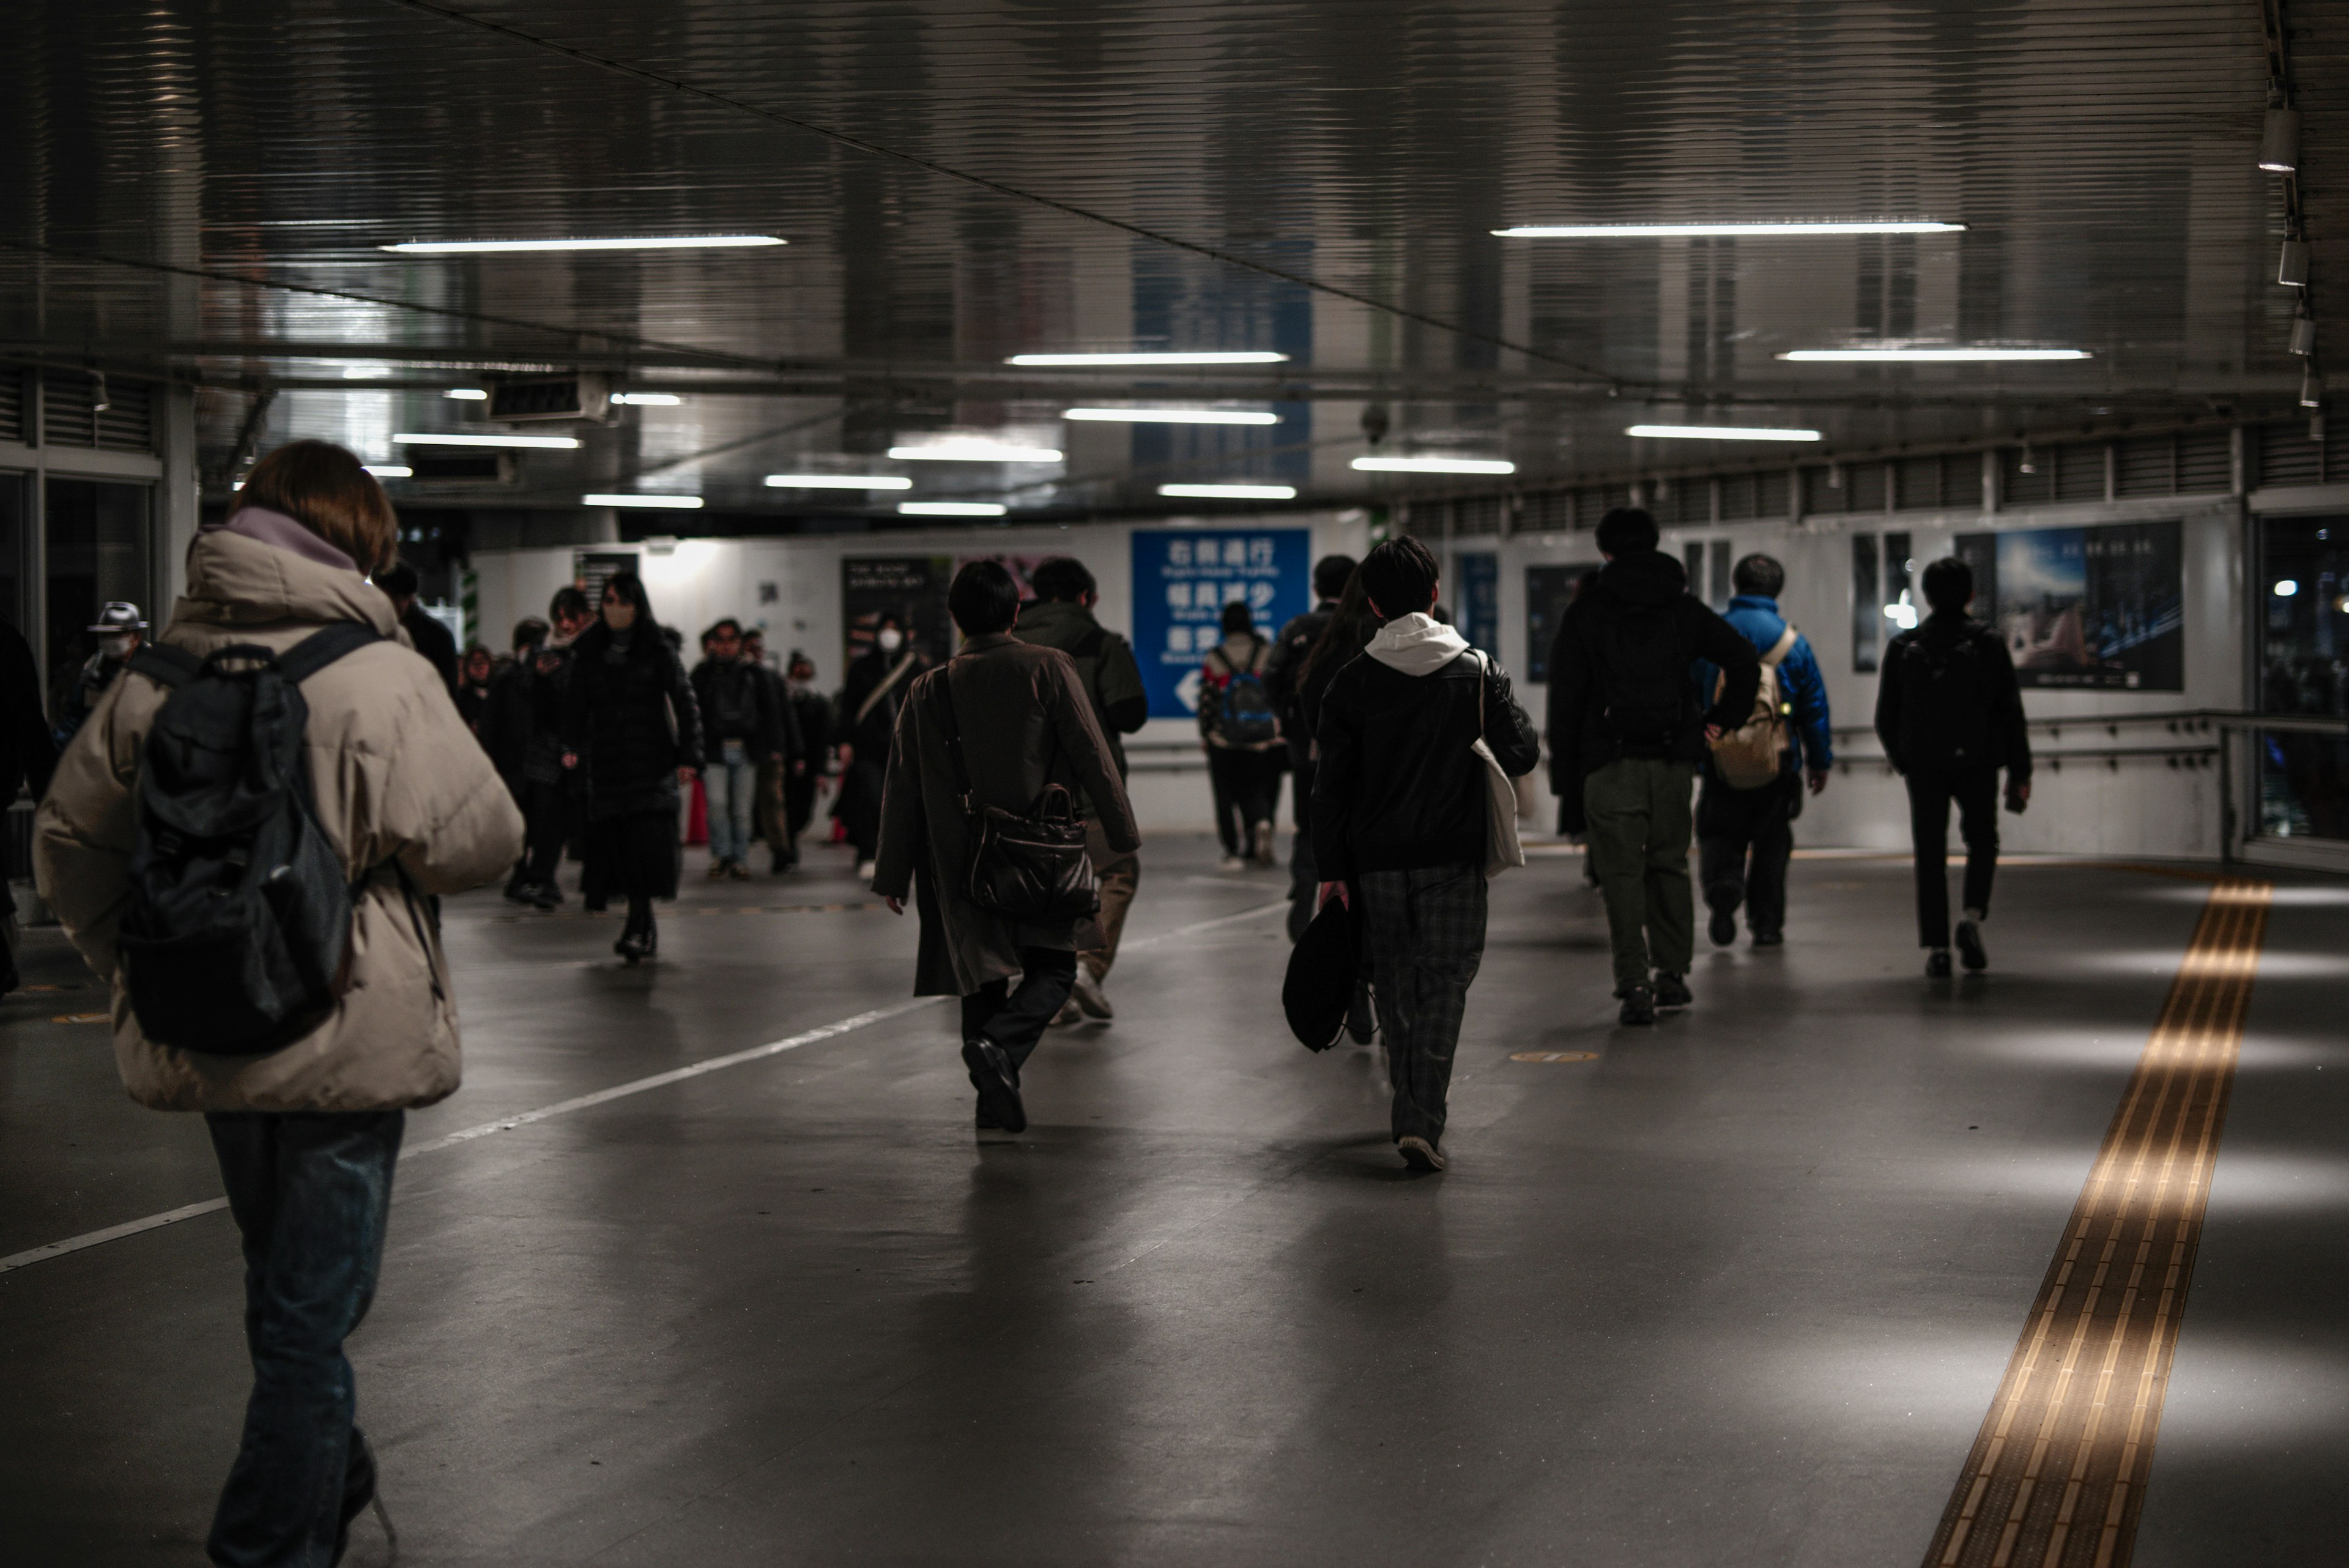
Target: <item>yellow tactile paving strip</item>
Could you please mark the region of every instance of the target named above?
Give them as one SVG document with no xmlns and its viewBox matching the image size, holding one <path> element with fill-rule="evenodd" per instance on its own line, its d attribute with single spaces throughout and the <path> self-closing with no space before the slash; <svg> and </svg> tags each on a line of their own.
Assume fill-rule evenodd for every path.
<svg viewBox="0 0 2349 1568">
<path fill-rule="evenodd" d="M 2226 877 L 2216 882 L 2159 1018 L 2126 1091 L 1926 1559 L 1927 1568 L 2122 1568 L 2129 1561 L 2272 892 L 2271 883 Z"/>
</svg>

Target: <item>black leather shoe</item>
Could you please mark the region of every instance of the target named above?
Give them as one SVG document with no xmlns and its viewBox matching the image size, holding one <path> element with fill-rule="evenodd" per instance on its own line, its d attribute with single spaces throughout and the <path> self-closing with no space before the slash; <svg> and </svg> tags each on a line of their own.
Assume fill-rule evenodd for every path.
<svg viewBox="0 0 2349 1568">
<path fill-rule="evenodd" d="M 1979 971 L 1987 969 L 1988 958 L 1978 922 L 1971 919 L 1961 919 L 1955 929 L 1955 939 L 1961 962 L 1969 971 Z"/>
<path fill-rule="evenodd" d="M 1772 947 L 1782 945 L 1784 940 L 1783 934 L 1777 931 L 1756 931 L 1753 937 L 1753 945 L 1756 947 Z"/>
<path fill-rule="evenodd" d="M 1736 935 L 1736 925 L 1734 912 L 1731 910 L 1716 909 L 1712 912 L 1708 926 L 1708 934 L 1712 942 L 1718 947 L 1727 947 L 1733 944 Z"/>
<path fill-rule="evenodd" d="M 1935 949 L 1929 953 L 1925 971 L 1928 978 L 1938 979 L 1949 979 L 1952 972 L 1951 954 L 1947 949 Z"/>
<path fill-rule="evenodd" d="M 1651 1026 L 1656 1021 L 1656 1005 L 1654 994 L 1647 986 L 1633 986 L 1621 992 L 1621 1004 L 1618 1022 L 1626 1026 Z"/>
<path fill-rule="evenodd" d="M 1017 1134 L 1025 1130 L 1027 1120 L 1015 1070 L 1000 1046 L 980 1035 L 964 1043 L 961 1054 L 979 1098 L 980 1114 L 992 1116 L 1002 1130 Z"/>
<path fill-rule="evenodd" d="M 1654 1004 L 1659 1010 L 1685 1008 L 1692 1003 L 1692 997 L 1682 975 L 1669 972 L 1658 972 L 1652 989 Z"/>
</svg>

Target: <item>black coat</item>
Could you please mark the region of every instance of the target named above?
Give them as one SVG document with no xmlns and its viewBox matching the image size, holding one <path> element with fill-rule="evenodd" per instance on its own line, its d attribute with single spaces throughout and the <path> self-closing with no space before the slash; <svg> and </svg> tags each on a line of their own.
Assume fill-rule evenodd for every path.
<svg viewBox="0 0 2349 1568">
<path fill-rule="evenodd" d="M 2033 763 L 2018 680 L 2004 641 L 1990 628 L 1963 615 L 1937 613 L 1891 639 L 1882 664 L 1875 728 L 1889 761 L 1904 775 L 1913 770 L 1961 772 L 2005 767 L 2013 785 L 2029 781 Z"/>
<path fill-rule="evenodd" d="M 691 681 L 702 716 L 706 750 L 714 755 L 725 740 L 741 741 L 753 762 L 789 753 L 784 739 L 785 719 L 780 712 L 771 672 L 740 658 L 723 660 L 713 658 L 703 659 L 692 671 Z"/>
<path fill-rule="evenodd" d="M 799 746 L 793 756 L 806 761 L 811 774 L 820 772 L 832 742 L 833 707 L 830 700 L 812 689 L 799 693 L 791 693 L 786 686 L 785 710 L 791 714 Z"/>
<path fill-rule="evenodd" d="M 523 650 L 514 660 L 493 675 L 475 733 L 512 793 L 519 799 L 524 792 L 526 765 L 531 737 L 530 661 L 539 649 L 533 648 Z"/>
<path fill-rule="evenodd" d="M 453 698 L 460 683 L 460 673 L 459 653 L 454 638 L 440 622 L 417 604 L 411 602 L 400 623 L 417 651 L 433 664 Z"/>
<path fill-rule="evenodd" d="M 15 628 L 0 621 L 0 811 L 28 783 L 35 798 L 46 794 L 57 754 L 45 718 L 36 665 L 29 644 Z"/>
<path fill-rule="evenodd" d="M 1313 728 L 1303 711 L 1297 684 L 1310 653 L 1336 615 L 1336 601 L 1324 600 L 1309 611 L 1293 618 L 1278 632 L 1266 667 L 1265 679 L 1268 693 L 1279 715 L 1293 767 L 1301 773 L 1309 766 Z"/>
<path fill-rule="evenodd" d="M 853 745 L 858 763 L 869 761 L 877 766 L 885 765 L 896 729 L 897 716 L 916 679 L 929 668 L 927 659 L 909 648 L 886 655 L 875 648 L 858 658 L 850 667 L 833 716 L 833 742 Z M 902 663 L 905 667 L 879 700 L 866 708 L 867 700 Z"/>
<path fill-rule="evenodd" d="M 1733 731 L 1750 716 L 1760 680 L 1759 657 L 1748 638 L 1687 591 L 1684 566 L 1673 556 L 1653 550 L 1628 553 L 1609 562 L 1566 611 L 1554 641 L 1549 664 L 1547 736 L 1552 754 L 1552 784 L 1569 831 L 1581 831 L 1583 781 L 1589 774 L 1626 756 L 1657 757 L 1695 764 L 1708 754 L 1704 731 L 1709 723 Z M 1659 740 L 1626 736 L 1609 722 L 1609 649 L 1632 616 L 1661 608 L 1669 613 L 1672 646 L 1643 677 L 1682 694 L 1682 710 L 1667 735 Z M 1700 709 L 1692 670 L 1698 659 L 1709 659 L 1727 676 L 1723 691 L 1709 711 Z"/>
<path fill-rule="evenodd" d="M 599 622 L 581 636 L 574 646 L 570 680 L 563 700 L 565 748 L 578 755 L 587 816 L 592 821 L 636 812 L 677 809 L 679 798 L 677 768 L 701 766 L 703 758 L 698 704 L 681 663 L 657 629 L 638 623 L 625 651 L 617 649 L 610 629 Z"/>
<path fill-rule="evenodd" d="M 1322 696 L 1316 738 L 1319 751 L 1309 816 L 1317 872 L 1322 881 L 1348 880 L 1362 872 L 1485 862 L 1488 841 L 1489 787 L 1483 764 L 1471 749 L 1481 732 L 1505 772 L 1517 777 L 1538 764 L 1540 742 L 1497 663 L 1466 651 L 1428 676 L 1407 675 L 1366 654 L 1354 658 L 1338 672 Z"/>
</svg>

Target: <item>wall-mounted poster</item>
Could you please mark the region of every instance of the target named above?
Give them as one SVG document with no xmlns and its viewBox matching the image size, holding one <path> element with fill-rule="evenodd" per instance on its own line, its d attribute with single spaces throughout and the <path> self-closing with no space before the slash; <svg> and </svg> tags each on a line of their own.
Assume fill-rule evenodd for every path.
<svg viewBox="0 0 2349 1568">
<path fill-rule="evenodd" d="M 1500 616 L 1498 557 L 1495 553 L 1481 551 L 1458 553 L 1454 557 L 1454 580 L 1450 588 L 1456 628 L 1472 647 L 1497 656 Z"/>
<path fill-rule="evenodd" d="M 955 566 L 948 556 L 843 557 L 843 620 L 845 641 L 843 669 L 872 647 L 874 630 L 885 613 L 900 618 L 913 644 L 936 661 L 951 658 L 957 640 L 946 600 Z"/>
<path fill-rule="evenodd" d="M 1034 601 L 1038 597 L 1032 584 L 1032 575 L 1035 569 L 1045 562 L 1058 557 L 1051 554 L 992 552 L 988 553 L 959 555 L 954 558 L 954 570 L 958 574 L 963 566 L 980 560 L 993 561 L 1005 566 L 1015 579 L 1023 603 Z"/>
<path fill-rule="evenodd" d="M 1595 561 L 1556 565 L 1533 566 L 1526 567 L 1527 650 L 1526 681 L 1537 684 L 1547 684 L 1550 649 L 1567 607 L 1573 601 L 1578 585 L 1586 576 L 1596 573 L 1603 563 Z"/>
<path fill-rule="evenodd" d="M 1973 614 L 2000 629 L 2024 687 L 2177 691 L 2184 691 L 2183 603 L 2181 523 L 2176 519 L 2142 523 L 1958 535 L 1954 551 L 1974 569 L 1976 587 Z"/>
<path fill-rule="evenodd" d="M 1219 641 L 1222 607 L 1235 599 L 1247 604 L 1257 632 L 1269 639 L 1288 619 L 1310 608 L 1309 531 L 1305 528 L 1217 529 L 1136 530 L 1132 535 L 1133 642 L 1154 718 L 1185 718 L 1195 714 L 1201 660 Z"/>
</svg>

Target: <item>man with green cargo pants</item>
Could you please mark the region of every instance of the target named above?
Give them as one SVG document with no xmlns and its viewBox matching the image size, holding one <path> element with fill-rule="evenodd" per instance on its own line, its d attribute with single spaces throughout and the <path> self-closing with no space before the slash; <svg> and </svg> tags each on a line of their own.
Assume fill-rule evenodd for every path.
<svg viewBox="0 0 2349 1568">
<path fill-rule="evenodd" d="M 1644 509 L 1617 507 L 1600 519 L 1597 540 L 1608 564 L 1562 618 L 1549 660 L 1548 729 L 1554 791 L 1561 797 L 1565 828 L 1587 833 L 1588 852 L 1607 907 L 1620 1023 L 1652 1025 L 1658 1010 L 1687 1006 L 1692 999 L 1684 980 L 1693 958 L 1693 898 L 1687 862 L 1692 836 L 1692 797 L 1695 769 L 1708 743 L 1746 720 L 1758 691 L 1761 664 L 1750 640 L 1689 593 L 1682 563 L 1658 550 L 1659 529 Z M 1726 680 L 1711 711 L 1700 711 L 1692 666 L 1702 658 L 1722 669 Z"/>
</svg>

